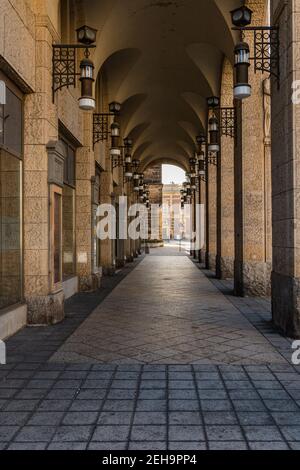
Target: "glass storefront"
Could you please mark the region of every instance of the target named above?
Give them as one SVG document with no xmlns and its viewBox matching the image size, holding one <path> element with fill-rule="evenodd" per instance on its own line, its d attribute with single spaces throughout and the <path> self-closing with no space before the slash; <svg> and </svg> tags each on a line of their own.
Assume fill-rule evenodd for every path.
<svg viewBox="0 0 300 470">
<path fill-rule="evenodd" d="M 12 155 L 0 148 L 0 309 L 16 303 L 20 301 L 22 297 L 22 273 L 21 232 L 21 161 L 16 157 Z"/>
<path fill-rule="evenodd" d="M 8 84 L 4 76 L 0 76 L 4 82 L 6 87 L 6 103 L 0 105 L 0 309 L 16 304 L 22 300 L 22 96 L 16 89 L 13 84 Z"/>
</svg>

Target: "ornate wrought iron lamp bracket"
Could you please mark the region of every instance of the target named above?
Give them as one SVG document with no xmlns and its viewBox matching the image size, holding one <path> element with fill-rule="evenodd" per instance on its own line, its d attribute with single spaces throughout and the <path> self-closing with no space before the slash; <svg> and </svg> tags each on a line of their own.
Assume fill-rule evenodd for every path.
<svg viewBox="0 0 300 470">
<path fill-rule="evenodd" d="M 76 78 L 81 75 L 77 67 L 77 62 L 76 51 L 79 49 L 84 49 L 84 54 L 87 59 L 90 55 L 89 49 L 97 47 L 94 45 L 88 45 L 75 44 L 71 45 L 65 44 L 53 44 L 52 65 L 52 87 L 53 101 L 54 103 L 55 93 L 64 87 L 72 87 L 76 88 Z"/>
<path fill-rule="evenodd" d="M 93 116 L 93 145 L 94 145 L 100 141 L 107 141 L 109 137 L 110 133 L 110 119 L 108 118 L 115 116 L 115 114 L 111 113 L 94 113 Z"/>
<path fill-rule="evenodd" d="M 247 26 L 242 28 L 238 27 L 231 28 L 234 30 L 240 31 L 241 40 L 245 40 L 245 33 L 248 31 L 253 32 L 254 40 L 254 53 L 253 57 L 250 57 L 250 61 L 254 62 L 254 71 L 257 72 L 268 73 L 276 78 L 278 89 L 280 85 L 280 47 L 279 26 L 267 26 L 255 27 Z"/>
</svg>

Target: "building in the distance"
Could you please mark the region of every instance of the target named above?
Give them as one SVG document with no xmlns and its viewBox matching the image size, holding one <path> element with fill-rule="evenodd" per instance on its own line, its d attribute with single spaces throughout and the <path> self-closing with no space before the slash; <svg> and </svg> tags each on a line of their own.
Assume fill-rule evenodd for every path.
<svg viewBox="0 0 300 470">
<path fill-rule="evenodd" d="M 162 229 L 163 233 L 163 238 L 164 240 L 181 238 L 184 230 L 183 212 L 181 209 L 181 193 L 182 185 L 173 183 L 163 185 L 163 193 L 162 197 L 163 203 L 163 225 Z"/>
</svg>

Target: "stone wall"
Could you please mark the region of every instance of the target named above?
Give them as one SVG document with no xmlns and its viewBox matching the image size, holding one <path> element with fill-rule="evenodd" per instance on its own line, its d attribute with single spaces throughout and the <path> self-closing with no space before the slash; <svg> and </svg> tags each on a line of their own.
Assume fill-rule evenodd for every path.
<svg viewBox="0 0 300 470">
<path fill-rule="evenodd" d="M 280 58 L 280 89 L 274 80 L 272 84 L 272 176 L 273 184 L 272 197 L 273 219 L 273 258 L 272 291 L 273 322 L 289 336 L 300 337 L 300 271 L 299 202 L 300 198 L 299 181 L 300 155 L 298 150 L 300 138 L 300 105 L 292 103 L 293 82 L 299 80 L 300 20 L 300 0 L 292 0 L 288 2 L 278 1 L 272 1 L 272 22 L 279 25 L 281 49 Z"/>
</svg>

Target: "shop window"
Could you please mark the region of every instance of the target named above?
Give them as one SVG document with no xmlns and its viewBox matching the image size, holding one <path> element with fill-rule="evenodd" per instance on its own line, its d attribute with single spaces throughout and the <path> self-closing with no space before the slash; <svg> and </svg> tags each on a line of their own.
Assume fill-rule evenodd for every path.
<svg viewBox="0 0 300 470">
<path fill-rule="evenodd" d="M 0 72 L 0 78 L 5 86 L 5 99 L 4 104 L 0 104 L 0 309 L 16 304 L 22 300 L 22 95 L 13 84 Z"/>
<path fill-rule="evenodd" d="M 63 190 L 63 195 L 62 199 L 63 201 L 63 279 L 65 280 L 75 275 L 76 271 L 75 260 L 76 259 L 75 254 L 75 190 L 68 185 L 64 185 Z"/>
<path fill-rule="evenodd" d="M 6 87 L 6 105 L 0 105 L 0 144 L 7 150 L 13 153 L 20 157 L 22 153 L 22 100 L 15 93 L 11 91 L 9 87 Z"/>
<path fill-rule="evenodd" d="M 62 259 L 63 267 L 63 280 L 65 280 L 76 275 L 76 250 L 75 227 L 75 167 L 76 163 L 75 154 L 75 147 L 62 135 L 60 139 L 65 149 L 64 156 L 65 154 L 64 167 L 64 184 L 62 194 L 62 251 L 63 255 Z"/>
<path fill-rule="evenodd" d="M 51 261 L 52 283 L 52 290 L 55 290 L 57 286 L 62 280 L 62 189 L 57 186 L 53 185 L 50 187 L 51 209 L 50 213 L 51 221 Z"/>
<path fill-rule="evenodd" d="M 95 179 L 94 183 L 93 192 L 93 225 L 94 229 L 93 238 L 93 264 L 94 270 L 96 273 L 101 265 L 101 242 L 97 236 L 97 226 L 99 219 L 97 216 L 97 209 L 100 204 L 100 188 L 101 174 L 100 169 L 97 164 L 96 166 Z"/>
<path fill-rule="evenodd" d="M 21 301 L 22 295 L 22 281 L 21 220 L 21 173 L 22 164 L 21 160 L 0 148 L 0 309 L 12 305 Z"/>
</svg>

